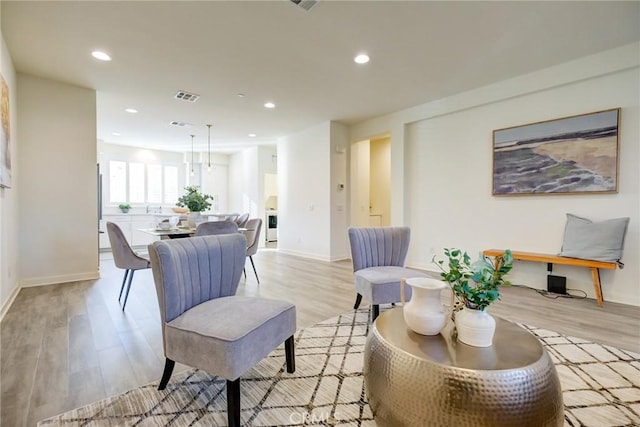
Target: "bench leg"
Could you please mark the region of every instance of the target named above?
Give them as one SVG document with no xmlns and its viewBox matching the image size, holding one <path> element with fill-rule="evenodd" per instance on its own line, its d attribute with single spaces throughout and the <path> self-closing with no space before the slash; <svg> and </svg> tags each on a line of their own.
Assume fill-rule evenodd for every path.
<svg viewBox="0 0 640 427">
<path fill-rule="evenodd" d="M 598 305 L 599 307 L 603 307 L 603 298 L 600 279 L 599 269 L 591 266 L 590 270 L 591 270 L 594 287 Z"/>
</svg>

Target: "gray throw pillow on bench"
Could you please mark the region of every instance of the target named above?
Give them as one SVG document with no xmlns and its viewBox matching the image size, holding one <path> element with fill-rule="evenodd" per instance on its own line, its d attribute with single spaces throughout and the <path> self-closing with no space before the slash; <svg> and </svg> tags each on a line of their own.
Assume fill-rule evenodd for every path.
<svg viewBox="0 0 640 427">
<path fill-rule="evenodd" d="M 560 256 L 603 261 L 619 261 L 622 257 L 625 237 L 630 217 L 619 218 L 596 222 L 567 213 L 567 221 Z"/>
</svg>

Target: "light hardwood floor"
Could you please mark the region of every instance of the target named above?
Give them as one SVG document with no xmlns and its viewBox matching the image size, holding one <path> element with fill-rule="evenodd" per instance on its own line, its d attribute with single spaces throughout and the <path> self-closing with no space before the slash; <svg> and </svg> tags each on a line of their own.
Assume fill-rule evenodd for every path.
<svg viewBox="0 0 640 427">
<path fill-rule="evenodd" d="M 115 268 L 108 256 L 102 256 L 100 280 L 23 289 L 1 323 L 0 426 L 34 426 L 39 420 L 159 379 L 163 368 L 163 357 L 158 308 L 151 270 L 136 272 L 126 311 L 122 311 L 117 299 L 123 271 Z M 239 294 L 287 299 L 297 305 L 298 327 L 304 327 L 351 309 L 355 298 L 350 261 L 329 263 L 290 256 L 271 250 L 261 250 L 254 258 L 262 284 L 257 283 L 250 266 L 247 262 L 247 279 L 241 279 Z M 492 313 L 512 320 L 635 351 L 640 353 L 640 308 L 605 302 L 604 308 L 598 308 L 594 300 L 562 299 L 548 299 L 527 288 L 503 288 L 503 300 L 490 308 Z"/>
</svg>

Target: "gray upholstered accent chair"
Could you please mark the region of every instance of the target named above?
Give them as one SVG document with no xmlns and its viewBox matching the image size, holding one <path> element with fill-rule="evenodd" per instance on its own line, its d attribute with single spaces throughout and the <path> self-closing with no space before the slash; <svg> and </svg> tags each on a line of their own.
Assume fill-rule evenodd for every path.
<svg viewBox="0 0 640 427">
<path fill-rule="evenodd" d="M 259 238 L 262 226 L 262 218 L 252 218 L 254 219 L 249 219 L 245 225 L 246 230 L 245 236 L 247 240 L 247 251 L 246 255 L 250 260 L 258 284 L 260 283 L 252 256 L 256 254 L 258 249 L 259 243 Z M 246 280 L 246 269 L 244 273 Z"/>
<path fill-rule="evenodd" d="M 236 223 L 232 221 L 225 220 L 223 221 L 210 221 L 204 222 L 199 224 L 196 229 L 194 235 L 197 236 L 209 235 L 230 234 L 238 234 L 238 227 Z"/>
<path fill-rule="evenodd" d="M 357 294 L 354 309 L 358 309 L 363 297 L 371 304 L 372 310 L 371 316 L 373 321 L 379 315 L 379 304 L 400 302 L 400 283 L 403 278 L 418 277 L 429 277 L 425 273 L 404 267 L 410 240 L 410 227 L 350 227 L 348 231 L 354 272 L 354 279 Z M 411 296 L 411 289 L 407 286 L 405 290 L 405 299 L 409 300 Z"/>
<path fill-rule="evenodd" d="M 124 312 L 127 301 L 134 273 L 137 270 L 150 268 L 150 261 L 136 253 L 131 247 L 127 241 L 122 231 L 118 225 L 112 222 L 107 222 L 106 226 L 115 265 L 119 268 L 125 269 L 125 272 L 120 291 L 118 301 L 120 302 L 126 282 L 126 291 L 122 309 Z"/>
<path fill-rule="evenodd" d="M 235 295 L 246 258 L 246 239 L 240 233 L 157 241 L 148 246 L 161 314 L 164 352 L 166 359 L 164 371 L 158 389 L 163 390 L 167 385 L 176 362 L 189 365 L 226 379 L 228 420 L 229 426 L 240 426 L 240 376 L 284 342 L 287 373 L 295 371 L 295 361 L 293 337 L 296 327 L 296 311 L 294 305 L 285 301 Z"/>
<path fill-rule="evenodd" d="M 246 224 L 249 219 L 250 214 L 249 213 L 245 213 L 241 215 L 240 215 L 235 221 L 239 228 L 244 228 Z"/>
</svg>

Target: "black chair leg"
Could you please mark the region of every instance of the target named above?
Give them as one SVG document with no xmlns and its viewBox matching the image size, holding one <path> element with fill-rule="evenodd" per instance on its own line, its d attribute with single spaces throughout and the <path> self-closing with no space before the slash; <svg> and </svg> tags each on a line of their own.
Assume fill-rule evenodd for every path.
<svg viewBox="0 0 640 427">
<path fill-rule="evenodd" d="M 372 318 L 371 322 L 373 323 L 378 316 L 379 314 L 379 305 L 378 304 L 372 305 L 371 311 L 372 309 Z"/>
<path fill-rule="evenodd" d="M 254 262 L 253 261 L 252 256 L 249 256 L 249 258 L 251 262 L 258 285 L 260 283 L 259 280 L 255 266 Z"/>
<path fill-rule="evenodd" d="M 163 375 L 159 384 L 158 389 L 159 390 L 164 390 L 166 387 L 172 374 L 175 365 L 175 361 L 172 360 L 168 358 L 166 358 L 165 366 L 164 370 Z"/>
<path fill-rule="evenodd" d="M 123 291 L 124 290 L 126 281 L 130 270 L 128 269 L 126 269 L 124 275 L 120 291 L 119 295 L 118 302 L 120 302 Z"/>
<path fill-rule="evenodd" d="M 131 285 L 135 270 L 132 270 L 131 268 L 128 281 L 127 288 L 125 295 L 124 302 L 123 301 L 122 312 L 123 310 L 124 312 L 127 301 Z"/>
<path fill-rule="evenodd" d="M 287 373 L 291 373 L 295 372 L 295 353 L 294 340 L 294 336 L 290 336 L 285 342 L 285 353 Z"/>
<path fill-rule="evenodd" d="M 226 385 L 227 401 L 228 423 L 229 427 L 240 427 L 240 408 L 241 410 L 240 401 L 240 380 L 239 378 L 233 381 L 227 379 Z"/>
<path fill-rule="evenodd" d="M 243 272 L 245 280 L 246 280 L 246 270 L 243 266 Z"/>
<path fill-rule="evenodd" d="M 362 295 L 358 293 L 356 299 L 354 306 L 354 309 L 357 309 L 359 306 L 362 300 Z"/>
</svg>

